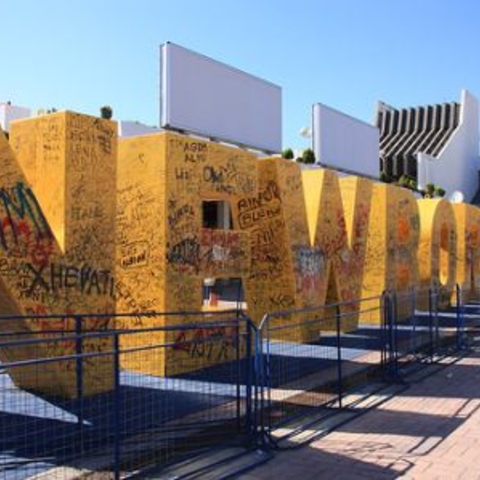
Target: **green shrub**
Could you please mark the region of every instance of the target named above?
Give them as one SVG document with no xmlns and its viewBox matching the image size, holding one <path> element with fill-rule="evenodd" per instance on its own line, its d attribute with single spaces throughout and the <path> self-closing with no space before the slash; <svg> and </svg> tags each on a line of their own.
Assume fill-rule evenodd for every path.
<svg viewBox="0 0 480 480">
<path fill-rule="evenodd" d="M 309 149 L 304 150 L 302 156 L 303 163 L 308 164 L 314 164 L 316 159 L 315 160 L 315 155 L 312 149 L 308 148 Z"/>
<path fill-rule="evenodd" d="M 100 109 L 101 118 L 110 120 L 111 119 L 113 115 L 113 111 L 111 107 L 107 105 L 106 106 L 102 106 Z"/>
<path fill-rule="evenodd" d="M 382 171 L 380 175 L 380 181 L 386 183 L 391 183 L 392 179 L 391 178 L 386 172 Z"/>
<path fill-rule="evenodd" d="M 282 158 L 287 159 L 294 159 L 294 153 L 292 149 L 291 148 L 287 148 L 282 151 Z"/>
</svg>

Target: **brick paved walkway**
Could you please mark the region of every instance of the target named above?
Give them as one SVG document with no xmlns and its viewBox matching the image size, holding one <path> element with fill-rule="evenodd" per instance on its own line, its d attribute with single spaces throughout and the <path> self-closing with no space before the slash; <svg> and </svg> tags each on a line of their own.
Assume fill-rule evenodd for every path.
<svg viewBox="0 0 480 480">
<path fill-rule="evenodd" d="M 421 480 L 446 479 L 480 480 L 480 347 L 467 356 L 430 376 L 412 384 L 403 392 L 324 437 L 302 448 L 277 452 L 274 459 L 238 478 L 243 480 L 278 479 L 287 480 L 332 479 L 336 480 L 373 479 L 417 479 Z"/>
</svg>

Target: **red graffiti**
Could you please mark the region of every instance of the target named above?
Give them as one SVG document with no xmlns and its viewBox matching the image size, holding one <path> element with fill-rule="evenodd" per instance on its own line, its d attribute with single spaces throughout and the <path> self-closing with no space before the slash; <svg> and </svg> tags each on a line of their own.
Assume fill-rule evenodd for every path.
<svg viewBox="0 0 480 480">
<path fill-rule="evenodd" d="M 238 346 L 238 337 L 236 327 L 215 327 L 213 328 L 200 328 L 195 330 L 183 331 L 179 332 L 175 340 L 173 347 L 174 351 L 187 353 L 191 358 L 204 358 L 208 360 L 226 360 L 232 357 L 232 353 L 235 352 Z"/>
</svg>

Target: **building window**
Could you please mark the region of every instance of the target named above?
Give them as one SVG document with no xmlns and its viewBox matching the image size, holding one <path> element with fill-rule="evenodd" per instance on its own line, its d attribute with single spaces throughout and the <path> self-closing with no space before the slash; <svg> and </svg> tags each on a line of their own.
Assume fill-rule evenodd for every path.
<svg viewBox="0 0 480 480">
<path fill-rule="evenodd" d="M 203 228 L 231 230 L 233 225 L 230 206 L 228 202 L 224 201 L 204 201 L 202 206 L 203 214 L 203 220 L 202 224 Z"/>
</svg>

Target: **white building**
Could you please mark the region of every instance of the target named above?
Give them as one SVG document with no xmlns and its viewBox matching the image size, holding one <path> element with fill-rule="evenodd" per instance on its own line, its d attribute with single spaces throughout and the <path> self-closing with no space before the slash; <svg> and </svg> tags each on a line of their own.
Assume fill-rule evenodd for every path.
<svg viewBox="0 0 480 480">
<path fill-rule="evenodd" d="M 159 128 L 148 126 L 137 121 L 129 121 L 120 120 L 118 123 L 118 137 L 128 137 L 144 135 L 157 133 L 161 130 Z"/>
<path fill-rule="evenodd" d="M 480 165 L 479 152 L 479 112 L 477 99 L 467 91 L 463 90 L 460 103 L 455 102 L 398 109 L 382 103 L 379 104 L 377 112 L 377 125 L 380 130 L 380 157 L 382 169 L 387 175 L 397 179 L 403 175 L 415 179 L 419 188 L 423 189 L 430 183 L 442 188 L 446 191 L 446 198 L 450 198 L 454 192 L 462 192 L 454 196 L 471 202 L 479 187 L 478 173 Z"/>
<path fill-rule="evenodd" d="M 27 108 L 12 105 L 9 101 L 8 103 L 0 103 L 0 124 L 1 128 L 5 131 L 9 131 L 9 123 L 14 120 L 31 117 L 31 110 Z"/>
<path fill-rule="evenodd" d="M 317 163 L 325 167 L 334 169 L 349 174 L 364 176 L 379 179 L 379 131 L 376 127 L 327 106 L 318 103 L 313 106 L 312 128 L 313 148 Z"/>
<path fill-rule="evenodd" d="M 479 112 L 477 99 L 466 91 L 462 91 L 460 109 L 459 123 L 451 136 L 436 157 L 422 152 L 417 153 L 418 171 L 418 182 L 419 188 L 424 188 L 429 182 L 442 187 L 446 192 L 446 198 L 450 198 L 455 191 L 459 191 L 466 201 L 471 201 L 479 189 L 479 171 L 480 167 L 479 146 Z"/>
</svg>

